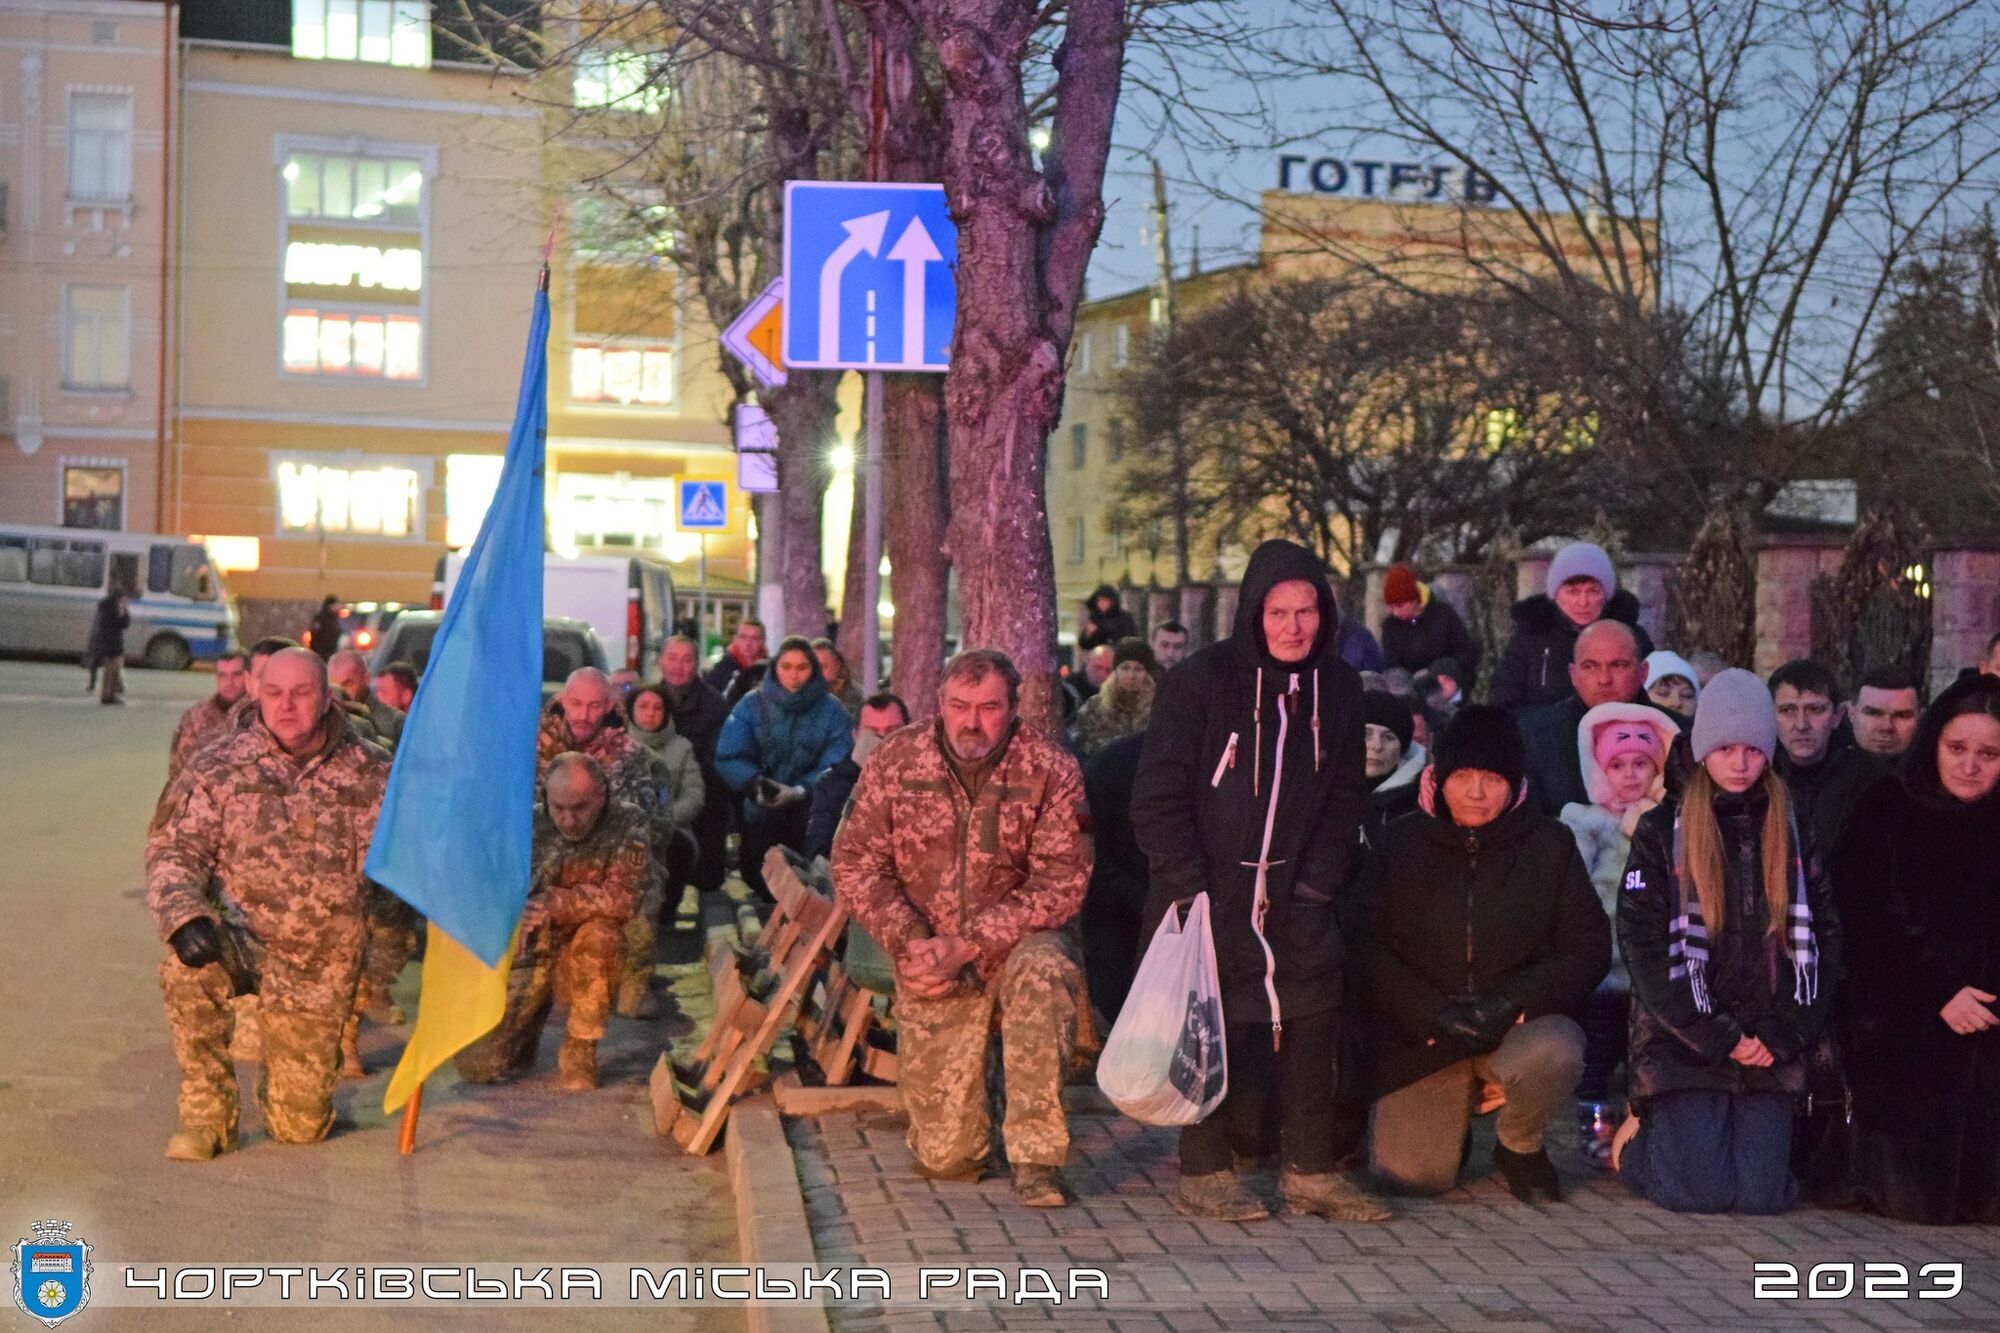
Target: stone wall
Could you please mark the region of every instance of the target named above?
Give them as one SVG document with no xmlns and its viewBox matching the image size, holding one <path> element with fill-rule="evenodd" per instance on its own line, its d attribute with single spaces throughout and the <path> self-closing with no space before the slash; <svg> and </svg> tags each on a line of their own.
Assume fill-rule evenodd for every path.
<svg viewBox="0 0 2000 1333">
<path fill-rule="evenodd" d="M 1930 661 L 1930 691 L 1933 696 L 1952 682 L 1960 668 L 1980 663 L 1991 635 L 2000 631 L 2000 548 L 1976 548 L 1937 551 L 1933 556 L 1931 581 L 1932 587 L 1933 637 Z"/>
</svg>

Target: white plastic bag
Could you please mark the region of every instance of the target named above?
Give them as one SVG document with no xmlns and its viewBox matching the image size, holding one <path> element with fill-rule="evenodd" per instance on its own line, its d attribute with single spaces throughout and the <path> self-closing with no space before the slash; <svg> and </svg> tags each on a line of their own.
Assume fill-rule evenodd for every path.
<svg viewBox="0 0 2000 1333">
<path fill-rule="evenodd" d="M 1097 1063 L 1098 1086 L 1123 1113 L 1148 1125 L 1179 1126 L 1201 1121 L 1220 1104 L 1228 1088 L 1219 978 L 1209 917 L 1209 898 L 1205 892 L 1195 897 L 1183 924 L 1176 909 L 1168 909 L 1149 944 L 1128 995 Z"/>
</svg>

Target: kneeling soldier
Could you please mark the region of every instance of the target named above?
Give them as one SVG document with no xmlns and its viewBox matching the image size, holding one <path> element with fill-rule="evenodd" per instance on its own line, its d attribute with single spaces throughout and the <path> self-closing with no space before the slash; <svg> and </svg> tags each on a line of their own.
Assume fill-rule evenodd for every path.
<svg viewBox="0 0 2000 1333">
<path fill-rule="evenodd" d="M 505 1014 L 495 1029 L 455 1057 L 457 1072 L 468 1083 L 491 1083 L 530 1066 L 552 1005 L 558 995 L 567 1006 L 566 1035 L 559 1054 L 559 1087 L 570 1091 L 597 1087 L 596 1043 L 602 1038 L 622 964 L 624 926 L 638 908 L 649 867 L 650 847 L 646 816 L 629 804 L 610 801 L 605 773 L 593 758 L 573 752 L 557 755 L 547 766 L 543 809 L 537 810 L 534 833 L 534 878 L 520 924 L 519 944 L 508 976 Z"/>
<path fill-rule="evenodd" d="M 324 665 L 309 651 L 289 647 L 272 655 L 258 682 L 255 719 L 200 753 L 171 789 L 148 837 L 147 898 L 157 931 L 172 952 L 161 964 L 160 979 L 181 1076 L 178 1131 L 168 1142 L 169 1159 L 204 1161 L 235 1144 L 238 1104 L 236 1078 L 229 1056 L 235 994 L 260 993 L 264 1064 L 257 1094 L 270 1137 L 292 1144 L 325 1138 L 333 1122 L 330 1098 L 339 1070 L 341 1032 L 352 1004 L 365 940 L 367 891 L 362 872 L 390 765 L 381 749 L 357 738 L 328 689 Z"/>
<path fill-rule="evenodd" d="M 920 1173 L 935 1179 L 978 1179 L 992 1148 L 986 1079 L 997 1021 L 1006 1097 L 1002 1135 L 1017 1200 L 1032 1207 L 1059 1207 L 1067 1201 L 1060 1173 L 1069 1142 L 1061 1095 L 1085 985 L 1075 949 L 1061 932 L 1078 914 L 1090 872 L 1091 850 L 1083 825 L 1084 794 L 1077 762 L 1063 748 L 1017 721 L 1019 673 L 999 652 L 972 649 L 946 664 L 938 720 L 904 727 L 884 739 L 862 768 L 849 811 L 835 840 L 832 865 L 838 898 L 896 960 L 895 1014 L 899 1025 L 899 1079 L 908 1113 L 910 1146 Z"/>
</svg>

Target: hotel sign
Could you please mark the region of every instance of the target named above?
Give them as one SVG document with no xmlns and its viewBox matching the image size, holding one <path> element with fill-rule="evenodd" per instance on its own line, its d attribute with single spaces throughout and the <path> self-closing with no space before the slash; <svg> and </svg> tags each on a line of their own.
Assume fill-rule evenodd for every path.
<svg viewBox="0 0 2000 1333">
<path fill-rule="evenodd" d="M 1490 204 L 1499 196 L 1496 184 L 1487 174 L 1455 163 L 1439 164 L 1346 159 L 1287 154 L 1278 159 L 1278 189 L 1292 192 L 1377 198 L 1396 202 Z"/>
</svg>

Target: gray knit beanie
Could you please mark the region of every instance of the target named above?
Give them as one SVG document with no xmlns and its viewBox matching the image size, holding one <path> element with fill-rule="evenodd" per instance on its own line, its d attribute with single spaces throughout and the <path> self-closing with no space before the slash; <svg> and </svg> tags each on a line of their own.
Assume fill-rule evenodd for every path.
<svg viewBox="0 0 2000 1333">
<path fill-rule="evenodd" d="M 1701 692 L 1690 740 L 1694 760 L 1701 762 L 1716 750 L 1732 744 L 1745 744 L 1759 749 L 1769 761 L 1774 757 L 1777 741 L 1776 719 L 1771 696 L 1763 681 L 1750 671 L 1734 668 L 1719 672 Z"/>
<path fill-rule="evenodd" d="M 1546 580 L 1546 591 L 1552 598 L 1563 584 L 1574 578 L 1589 578 L 1598 581 L 1608 599 L 1617 589 L 1616 573 L 1611 558 L 1600 546 L 1585 542 L 1574 542 L 1558 550 L 1549 567 Z"/>
</svg>

